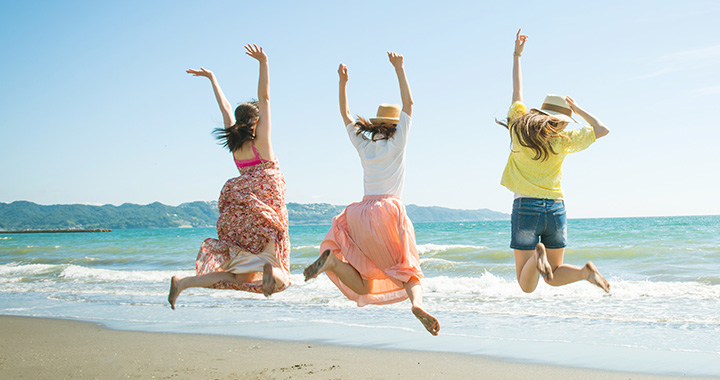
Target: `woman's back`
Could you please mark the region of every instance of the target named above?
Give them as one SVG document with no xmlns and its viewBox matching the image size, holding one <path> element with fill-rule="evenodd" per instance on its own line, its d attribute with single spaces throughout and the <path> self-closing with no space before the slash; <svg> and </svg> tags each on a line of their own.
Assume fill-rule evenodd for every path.
<svg viewBox="0 0 720 380">
<path fill-rule="evenodd" d="M 404 188 L 405 170 L 405 149 L 407 141 L 407 137 L 411 124 L 411 117 L 402 111 L 395 132 L 391 138 L 374 141 L 356 133 L 356 125 L 352 124 L 347 124 L 347 132 L 360 157 L 364 173 L 364 195 L 377 195 L 386 194 L 401 197 Z"/>
</svg>

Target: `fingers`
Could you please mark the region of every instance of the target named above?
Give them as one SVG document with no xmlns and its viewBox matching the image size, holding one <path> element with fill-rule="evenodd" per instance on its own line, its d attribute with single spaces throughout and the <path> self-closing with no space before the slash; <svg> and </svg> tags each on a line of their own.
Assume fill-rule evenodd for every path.
<svg viewBox="0 0 720 380">
<path fill-rule="evenodd" d="M 402 54 L 388 51 L 387 53 L 390 62 L 394 67 L 398 68 L 402 67 L 402 66 L 404 62 L 404 58 Z"/>
<path fill-rule="evenodd" d="M 199 70 L 195 69 L 188 69 L 187 68 L 186 73 L 191 74 L 195 76 L 204 76 L 208 77 L 212 75 L 211 71 L 206 69 L 202 66 Z"/>
<path fill-rule="evenodd" d="M 523 29 L 519 28 L 517 33 L 516 36 L 516 44 L 520 45 L 524 45 L 524 44 L 528 38 L 528 35 L 525 35 L 521 34 L 521 30 Z"/>
<path fill-rule="evenodd" d="M 339 66 L 338 70 L 338 74 L 340 78 L 341 81 L 347 81 L 349 77 L 348 76 L 348 71 L 347 66 L 341 63 Z"/>
<path fill-rule="evenodd" d="M 570 96 L 566 96 L 565 99 L 568 103 L 570 107 L 573 111 L 575 111 L 579 108 L 576 103 L 574 99 L 573 100 Z"/>
<path fill-rule="evenodd" d="M 262 47 L 261 46 L 259 47 L 255 44 L 248 44 L 244 46 L 246 50 L 246 54 L 256 59 L 262 63 L 263 62 L 267 62 L 267 56 L 264 52 Z"/>
<path fill-rule="evenodd" d="M 244 46 L 247 51 L 246 54 L 253 56 L 255 54 L 259 53 L 263 53 L 263 51 L 262 47 L 259 47 L 255 44 L 249 44 Z"/>
</svg>

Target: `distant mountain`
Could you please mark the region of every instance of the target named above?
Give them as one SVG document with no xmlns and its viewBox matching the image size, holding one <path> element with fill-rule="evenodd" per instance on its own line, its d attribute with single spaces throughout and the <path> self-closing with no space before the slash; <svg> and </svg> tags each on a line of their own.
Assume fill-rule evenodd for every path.
<svg viewBox="0 0 720 380">
<path fill-rule="evenodd" d="M 25 201 L 18 201 L 10 203 L 0 203 L 0 230 L 53 229 L 81 229 L 104 228 L 116 229 L 137 228 L 169 228 L 214 227 L 218 216 L 217 202 L 204 202 L 200 201 L 182 204 L 176 207 L 162 204 L 158 202 L 146 205 L 126 204 L 118 206 L 109 205 L 97 206 L 75 204 L 69 205 L 40 205 Z M 425 207 L 413 205 L 406 205 L 408 215 L 414 223 L 429 222 L 445 222 L 503 220 L 508 220 L 510 215 L 486 209 L 472 210 L 462 210 L 439 207 Z M 287 203 L 290 225 L 330 224 L 333 217 L 340 213 L 346 207 L 322 203 L 309 204 Z"/>
<path fill-rule="evenodd" d="M 217 202 L 197 202 L 185 203 L 175 207 L 162 204 L 157 202 L 146 205 L 141 205 L 125 203 L 119 206 L 109 205 L 98 206 L 74 204 L 68 205 L 40 205 L 25 201 L 17 201 L 9 204 L 0 203 L 0 230 L 49 229 L 79 229 L 102 228 L 118 229 L 137 228 L 209 227 L 214 226 L 218 216 Z"/>
</svg>

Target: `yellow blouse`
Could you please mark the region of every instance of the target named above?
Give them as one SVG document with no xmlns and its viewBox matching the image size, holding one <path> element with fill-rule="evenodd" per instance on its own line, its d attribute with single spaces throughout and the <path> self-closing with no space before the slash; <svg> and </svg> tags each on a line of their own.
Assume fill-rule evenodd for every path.
<svg viewBox="0 0 720 380">
<path fill-rule="evenodd" d="M 533 160 L 536 154 L 532 149 L 525 147 L 518 143 L 515 135 L 511 132 L 512 149 L 502 177 L 501 184 L 515 193 L 524 196 L 547 199 L 563 199 L 563 192 L 561 186 L 563 160 L 567 154 L 584 150 L 596 140 L 594 130 L 590 125 L 580 129 L 566 130 L 561 133 L 570 138 L 558 137 L 551 138 L 550 143 L 553 149 L 557 154 L 551 154 L 547 160 Z M 509 125 L 518 117 L 528 112 L 527 106 L 520 102 L 516 102 L 511 105 L 508 115 L 508 121 Z"/>
</svg>

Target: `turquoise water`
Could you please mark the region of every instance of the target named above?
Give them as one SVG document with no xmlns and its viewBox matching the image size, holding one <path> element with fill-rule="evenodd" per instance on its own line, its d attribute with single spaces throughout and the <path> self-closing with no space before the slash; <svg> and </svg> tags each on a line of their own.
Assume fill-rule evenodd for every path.
<svg viewBox="0 0 720 380">
<path fill-rule="evenodd" d="M 441 336 L 431 337 L 409 311 L 409 302 L 359 308 L 341 294 L 324 275 L 305 284 L 301 270 L 318 256 L 318 247 L 329 226 L 291 226 L 291 271 L 293 287 L 268 299 L 260 295 L 225 290 L 189 289 L 178 298 L 178 310 L 172 311 L 165 301 L 171 275 L 193 275 L 195 255 L 203 239 L 216 236 L 214 229 L 163 229 L 119 230 L 108 233 L 43 234 L 0 234 L 0 314 L 95 321 L 117 329 L 218 334 L 289 340 L 302 340 L 356 346 L 440 351 L 482 355 L 518 361 L 665 374 L 720 377 L 720 223 L 720 216 L 692 217 L 577 219 L 569 220 L 569 245 L 564 261 L 579 266 L 592 260 L 611 283 L 610 295 L 584 281 L 556 288 L 541 283 L 533 294 L 524 294 L 516 283 L 514 261 L 509 245 L 509 221 L 454 223 L 420 223 L 415 225 L 421 264 L 424 273 L 425 307 L 440 319 Z"/>
</svg>

